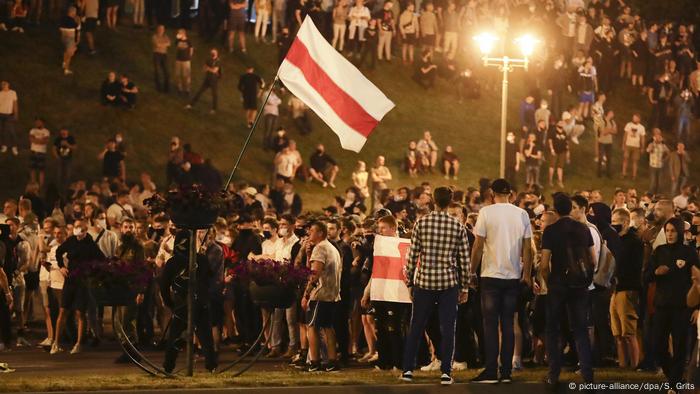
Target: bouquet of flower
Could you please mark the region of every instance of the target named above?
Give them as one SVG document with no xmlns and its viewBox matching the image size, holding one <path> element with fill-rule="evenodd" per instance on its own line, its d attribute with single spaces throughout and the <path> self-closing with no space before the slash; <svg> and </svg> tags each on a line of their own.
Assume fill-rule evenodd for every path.
<svg viewBox="0 0 700 394">
<path fill-rule="evenodd" d="M 215 192 L 209 191 L 199 184 L 182 185 L 163 193 L 154 194 L 151 198 L 144 200 L 144 204 L 148 207 L 150 214 L 167 213 L 172 219 L 175 224 L 185 228 L 204 228 L 212 224 L 218 214 L 222 212 L 228 205 L 229 196 L 225 191 Z"/>
<path fill-rule="evenodd" d="M 305 267 L 297 267 L 285 260 L 281 262 L 271 259 L 261 259 L 257 260 L 245 260 L 236 265 L 227 272 L 228 275 L 245 281 L 250 281 L 255 283 L 259 286 L 274 286 L 289 289 L 295 289 L 305 285 L 311 274 L 311 270 Z"/>
<path fill-rule="evenodd" d="M 151 264 L 145 261 L 126 261 L 115 258 L 88 262 L 75 269 L 70 271 L 70 275 L 86 280 L 94 295 L 103 304 L 125 305 L 131 303 L 135 295 L 145 291 L 153 277 L 154 270 Z M 107 298 L 111 302 L 106 302 Z"/>
</svg>

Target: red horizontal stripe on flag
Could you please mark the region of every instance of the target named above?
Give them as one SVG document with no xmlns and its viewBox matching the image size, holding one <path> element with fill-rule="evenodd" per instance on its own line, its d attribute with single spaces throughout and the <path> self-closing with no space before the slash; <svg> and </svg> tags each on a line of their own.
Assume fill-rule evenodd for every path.
<svg viewBox="0 0 700 394">
<path fill-rule="evenodd" d="M 311 86 L 328 104 L 338 116 L 341 119 L 349 126 L 364 136 L 367 137 L 377 125 L 378 121 L 365 111 L 363 107 L 351 96 L 336 84 L 321 67 L 311 56 L 305 44 L 298 38 L 296 38 L 285 59 L 293 64 L 302 71 L 306 80 Z"/>
<path fill-rule="evenodd" d="M 405 276 L 403 267 L 404 265 L 404 261 L 401 257 L 379 256 L 374 256 L 372 275 L 372 278 L 404 280 Z"/>
</svg>

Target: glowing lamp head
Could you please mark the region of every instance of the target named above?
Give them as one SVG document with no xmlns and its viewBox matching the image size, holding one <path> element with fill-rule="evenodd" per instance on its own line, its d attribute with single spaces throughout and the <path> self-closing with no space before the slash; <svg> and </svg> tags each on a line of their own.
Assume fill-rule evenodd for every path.
<svg viewBox="0 0 700 394">
<path fill-rule="evenodd" d="M 487 33 L 482 33 L 474 37 L 474 39 L 477 43 L 482 54 L 486 55 L 490 54 L 496 41 L 498 41 L 498 37 L 494 36 L 493 34 Z"/>
<path fill-rule="evenodd" d="M 516 43 L 525 57 L 531 56 L 533 52 L 536 45 L 538 44 L 539 40 L 528 34 L 521 36 L 515 40 Z"/>
</svg>

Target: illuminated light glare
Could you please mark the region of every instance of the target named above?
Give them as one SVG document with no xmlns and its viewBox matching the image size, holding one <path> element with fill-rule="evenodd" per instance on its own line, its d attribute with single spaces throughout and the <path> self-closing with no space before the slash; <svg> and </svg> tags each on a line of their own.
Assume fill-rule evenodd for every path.
<svg viewBox="0 0 700 394">
<path fill-rule="evenodd" d="M 521 36 L 514 41 L 519 47 L 521 51 L 525 57 L 529 57 L 533 52 L 535 47 L 539 41 L 539 40 L 528 34 Z"/>
<path fill-rule="evenodd" d="M 498 41 L 498 37 L 494 36 L 493 34 L 487 33 L 482 33 L 474 37 L 474 40 L 477 41 L 480 50 L 483 55 L 488 55 L 492 50 L 495 42 Z"/>
</svg>

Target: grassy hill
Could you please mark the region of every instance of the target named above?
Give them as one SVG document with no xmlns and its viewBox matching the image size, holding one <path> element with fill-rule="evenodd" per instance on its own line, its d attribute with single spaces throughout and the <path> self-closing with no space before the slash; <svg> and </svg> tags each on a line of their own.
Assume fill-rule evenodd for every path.
<svg viewBox="0 0 700 394">
<path fill-rule="evenodd" d="M 16 196 L 28 179 L 27 133 L 35 116 L 43 116 L 53 134 L 63 125 L 72 130 L 78 141 L 76 175 L 90 179 L 98 178 L 101 166 L 96 157 L 110 135 L 122 130 L 129 145 L 127 172 L 130 179 L 136 179 L 140 171 L 150 172 L 161 186 L 164 181 L 168 144 L 171 136 L 178 135 L 204 156 L 210 158 L 223 173 L 228 174 L 247 132 L 240 99 L 236 85 L 245 64 L 253 64 L 266 81 L 271 81 L 277 66 L 277 50 L 273 45 L 256 44 L 249 38 L 249 55 L 223 53 L 224 76 L 219 85 L 220 109 L 216 115 L 208 115 L 209 95 L 205 94 L 193 111 L 183 110 L 186 100 L 173 93 L 165 95 L 155 91 L 152 74 L 150 32 L 123 27 L 116 33 L 101 29 L 97 34 L 98 54 L 94 57 L 80 52 L 74 60 L 72 76 L 64 77 L 60 69 L 62 49 L 57 29 L 43 26 L 40 30 L 30 28 L 25 35 L 0 31 L 0 78 L 10 80 L 20 99 L 20 118 L 18 134 L 24 148 L 18 161 L 9 154 L 0 156 L 0 197 Z M 285 112 L 281 124 L 289 126 L 292 138 L 297 140 L 303 156 L 307 159 L 317 142 L 324 143 L 328 152 L 338 159 L 341 169 L 337 185 L 341 189 L 350 184 L 350 174 L 357 160 L 363 160 L 370 164 L 379 153 L 385 155 L 394 175 L 393 186 L 418 184 L 426 179 L 436 184 L 446 183 L 439 174 L 412 179 L 399 170 L 408 140 L 420 138 L 424 129 L 430 129 L 440 149 L 450 143 L 462 160 L 462 172 L 455 184 L 461 188 L 476 184 L 480 177 L 495 177 L 498 172 L 500 90 L 485 91 L 481 100 L 458 103 L 454 89 L 441 79 L 435 90 L 425 91 L 410 79 L 412 69 L 395 60 L 392 64 L 383 63 L 366 75 L 397 104 L 372 135 L 360 154 L 342 150 L 335 135 L 314 115 L 312 135 L 300 136 Z M 640 176 L 636 186 L 630 180 L 615 179 L 611 181 L 596 179 L 592 135 L 587 131 L 579 146 L 574 147 L 566 181 L 567 189 L 602 188 L 607 199 L 614 188 L 637 186 L 641 190 L 647 189 L 646 159 L 642 159 Z M 103 107 L 98 103 L 99 85 L 109 70 L 128 73 L 141 90 L 136 110 L 128 111 Z M 257 132 L 235 179 L 257 182 L 269 182 L 273 155 L 261 148 L 261 132 Z M 624 85 L 609 101 L 609 107 L 616 110 L 618 122 L 626 122 L 634 109 L 647 109 L 639 93 Z M 299 186 L 306 208 L 318 208 L 330 202 L 333 193 L 311 184 Z M 516 126 L 518 105 L 523 96 L 522 70 L 511 74 L 511 93 L 509 99 L 510 126 Z M 202 79 L 201 67 L 212 44 L 203 42 L 192 32 L 195 49 L 193 68 L 193 90 L 198 87 Z M 616 148 L 614 155 L 616 168 L 621 164 L 621 152 Z M 48 180 L 53 178 L 53 168 L 49 161 Z"/>
</svg>

